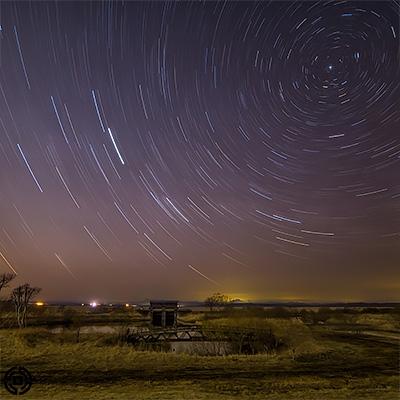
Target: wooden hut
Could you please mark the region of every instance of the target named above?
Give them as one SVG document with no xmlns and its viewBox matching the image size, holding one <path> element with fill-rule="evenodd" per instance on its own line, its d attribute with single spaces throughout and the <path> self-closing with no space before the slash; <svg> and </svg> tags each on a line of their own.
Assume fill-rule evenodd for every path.
<svg viewBox="0 0 400 400">
<path fill-rule="evenodd" d="M 158 301 L 150 301 L 150 308 L 151 324 L 155 327 L 177 327 L 178 301 L 170 301 L 160 300 Z"/>
</svg>

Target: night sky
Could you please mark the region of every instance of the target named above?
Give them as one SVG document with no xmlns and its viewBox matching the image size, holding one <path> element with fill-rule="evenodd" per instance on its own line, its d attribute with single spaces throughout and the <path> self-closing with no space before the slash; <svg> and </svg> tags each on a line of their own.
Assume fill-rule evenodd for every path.
<svg viewBox="0 0 400 400">
<path fill-rule="evenodd" d="M 18 274 L 15 284 L 27 282 L 43 288 L 42 299 L 122 301 L 156 298 L 201 299 L 216 291 L 245 299 L 358 300 L 400 300 L 400 84 L 399 5 L 395 2 L 186 2 L 15 2 L 0 2 L 0 272 L 15 270 Z"/>
</svg>

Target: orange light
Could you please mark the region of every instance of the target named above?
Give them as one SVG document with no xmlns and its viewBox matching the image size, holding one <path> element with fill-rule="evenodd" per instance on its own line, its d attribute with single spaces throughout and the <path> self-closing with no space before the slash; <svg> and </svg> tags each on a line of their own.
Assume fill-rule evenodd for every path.
<svg viewBox="0 0 400 400">
<path fill-rule="evenodd" d="M 35 306 L 43 306 L 44 304 L 45 303 L 41 301 L 37 301 L 35 304 L 37 305 Z"/>
<path fill-rule="evenodd" d="M 130 306 L 127 302 L 125 305 L 125 307 L 129 307 Z"/>
</svg>

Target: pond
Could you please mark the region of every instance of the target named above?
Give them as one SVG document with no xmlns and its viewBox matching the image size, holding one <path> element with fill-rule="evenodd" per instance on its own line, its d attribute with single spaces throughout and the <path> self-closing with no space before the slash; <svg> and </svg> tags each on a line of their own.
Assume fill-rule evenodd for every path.
<svg viewBox="0 0 400 400">
<path fill-rule="evenodd" d="M 117 334 L 129 328 L 131 331 L 136 328 L 132 326 L 130 327 L 119 325 L 86 325 L 80 327 L 80 334 L 93 334 L 97 333 L 106 334 Z M 73 327 L 69 328 L 64 326 L 58 326 L 53 328 L 49 329 L 50 332 L 55 334 L 73 330 L 73 331 L 77 331 L 79 327 Z"/>
<path fill-rule="evenodd" d="M 223 341 L 204 341 L 174 340 L 176 341 L 166 342 L 160 341 L 159 344 L 163 351 L 170 351 L 179 354 L 183 353 L 187 354 L 206 355 L 226 355 L 231 353 L 231 347 L 230 343 Z M 127 329 L 131 332 L 143 330 L 143 327 L 118 325 L 86 325 L 80 327 L 79 334 L 106 334 L 104 335 L 125 333 Z M 58 326 L 48 330 L 54 334 L 61 334 L 65 332 L 77 332 L 78 327 L 73 327 L 69 328 L 64 326 Z M 144 342 L 142 348 L 144 349 L 150 350 L 159 346 L 153 344 L 148 346 Z"/>
</svg>

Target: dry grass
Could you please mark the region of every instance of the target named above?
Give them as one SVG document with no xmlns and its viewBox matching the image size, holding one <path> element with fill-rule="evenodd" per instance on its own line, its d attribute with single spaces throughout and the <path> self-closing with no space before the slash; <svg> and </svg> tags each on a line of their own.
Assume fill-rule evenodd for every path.
<svg viewBox="0 0 400 400">
<path fill-rule="evenodd" d="M 32 328 L 21 331 L 13 330 L 0 330 L 1 366 L 2 373 L 12 366 L 22 365 L 29 369 L 35 381 L 31 391 L 24 395 L 24 399 L 57 400 L 103 399 L 140 400 L 158 399 L 219 400 L 237 399 L 272 400 L 338 400 L 343 399 L 392 400 L 398 397 L 398 349 L 394 345 L 375 343 L 349 338 L 323 338 L 296 320 L 268 320 L 268 324 L 283 338 L 290 339 L 290 347 L 280 353 L 245 356 L 204 357 L 179 354 L 135 351 L 132 347 L 115 345 L 103 335 L 88 335 L 78 344 L 73 331 L 57 335 L 49 333 L 46 329 Z M 14 398 L 1 387 L 0 395 L 2 399 Z M 292 352 L 292 348 L 297 350 L 294 358 Z"/>
</svg>

